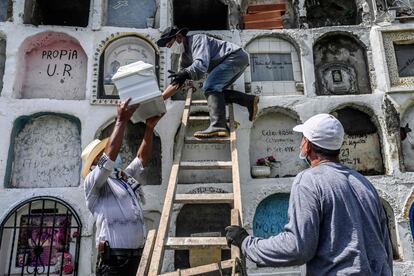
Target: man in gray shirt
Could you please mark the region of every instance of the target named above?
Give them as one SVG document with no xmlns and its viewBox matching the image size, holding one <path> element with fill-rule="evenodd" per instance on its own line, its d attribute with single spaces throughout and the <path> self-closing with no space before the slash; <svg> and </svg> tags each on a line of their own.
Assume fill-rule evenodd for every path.
<svg viewBox="0 0 414 276">
<path fill-rule="evenodd" d="M 84 184 L 86 200 L 86 205 L 96 220 L 96 243 L 98 247 L 98 260 L 96 270 L 96 275 L 103 276 L 135 276 L 138 267 L 145 241 L 146 235 L 142 205 L 143 193 L 141 185 L 136 181 L 137 177 L 144 169 L 151 157 L 153 134 L 153 130 L 160 117 L 147 118 L 145 132 L 143 140 L 134 159 L 125 170 L 121 170 L 119 154 L 127 123 L 138 106 L 129 106 L 130 98 L 126 102 L 118 103 L 118 114 L 113 131 L 110 137 L 103 140 L 95 140 L 88 145 L 81 154 L 84 164 L 82 175 L 85 179 Z"/>
<path fill-rule="evenodd" d="M 245 229 L 238 226 L 230 226 L 226 228 L 226 236 L 228 243 L 238 246 L 249 259 L 259 264 L 269 266 L 290 266 L 306 264 L 307 275 L 370 275 L 381 276 L 392 275 L 392 249 L 388 231 L 386 215 L 377 192 L 371 183 L 363 176 L 357 172 L 339 163 L 338 159 L 340 148 L 343 142 L 344 130 L 340 122 L 330 114 L 319 114 L 312 117 L 303 124 L 297 126 L 292 130 L 303 133 L 303 137 L 300 148 L 300 158 L 309 164 L 310 168 L 303 171 L 297 175 L 292 186 L 288 211 L 289 221 L 282 233 L 267 239 L 250 236 Z"/>
<path fill-rule="evenodd" d="M 175 48 L 181 56 L 180 71 L 176 73 L 170 71 L 172 80 L 171 84 L 163 93 L 164 99 L 171 97 L 183 84 L 187 79 L 198 80 L 209 74 L 203 86 L 208 103 L 210 119 L 210 125 L 206 130 L 198 131 L 193 136 L 200 138 L 217 136 L 222 137 L 228 136 L 229 132 L 226 123 L 226 118 L 225 103 L 234 103 L 246 107 L 249 113 L 249 120 L 254 121 L 258 108 L 259 97 L 246 94 L 229 88 L 241 75 L 249 64 L 249 58 L 247 53 L 238 45 L 225 41 L 213 38 L 204 34 L 187 35 L 188 29 L 184 28 L 170 27 L 165 30 L 156 44 L 160 47 Z"/>
</svg>

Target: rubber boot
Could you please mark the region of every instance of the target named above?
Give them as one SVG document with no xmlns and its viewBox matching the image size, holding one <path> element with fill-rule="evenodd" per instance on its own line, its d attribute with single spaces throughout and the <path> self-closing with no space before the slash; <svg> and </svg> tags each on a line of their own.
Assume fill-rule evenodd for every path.
<svg viewBox="0 0 414 276">
<path fill-rule="evenodd" d="M 229 136 L 229 131 L 227 127 L 226 120 L 226 116 L 225 101 L 224 96 L 222 92 L 214 92 L 206 94 L 208 104 L 210 121 L 210 125 L 207 129 L 202 131 L 198 131 L 194 133 L 194 137 L 200 138 L 219 137 L 225 137 Z"/>
<path fill-rule="evenodd" d="M 249 121 L 254 121 L 256 117 L 258 111 L 258 107 L 259 97 L 257 96 L 252 95 L 233 90 L 224 90 L 223 92 L 225 99 L 226 103 L 235 103 L 239 105 L 243 106 L 247 108 L 249 113 Z"/>
</svg>

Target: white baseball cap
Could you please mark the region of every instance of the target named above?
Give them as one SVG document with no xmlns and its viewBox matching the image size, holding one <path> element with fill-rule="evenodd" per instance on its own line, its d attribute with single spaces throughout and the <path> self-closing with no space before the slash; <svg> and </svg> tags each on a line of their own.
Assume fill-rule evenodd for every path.
<svg viewBox="0 0 414 276">
<path fill-rule="evenodd" d="M 332 150 L 337 150 L 341 148 L 344 138 L 344 129 L 340 121 L 333 116 L 329 114 L 322 113 L 309 118 L 305 123 L 295 126 L 292 130 L 296 132 L 301 132 L 309 141 L 318 146 L 325 149 Z"/>
</svg>

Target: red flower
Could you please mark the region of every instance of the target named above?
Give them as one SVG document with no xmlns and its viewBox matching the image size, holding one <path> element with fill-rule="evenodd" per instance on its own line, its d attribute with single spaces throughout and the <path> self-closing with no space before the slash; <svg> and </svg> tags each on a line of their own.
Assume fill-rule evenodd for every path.
<svg viewBox="0 0 414 276">
<path fill-rule="evenodd" d="M 269 156 L 265 158 L 270 162 L 276 162 L 276 160 L 273 156 Z"/>
<path fill-rule="evenodd" d="M 266 161 L 265 158 L 259 158 L 256 163 L 256 165 L 266 165 Z"/>
<path fill-rule="evenodd" d="M 78 231 L 75 231 L 72 235 L 73 238 L 77 238 L 79 235 Z"/>
</svg>

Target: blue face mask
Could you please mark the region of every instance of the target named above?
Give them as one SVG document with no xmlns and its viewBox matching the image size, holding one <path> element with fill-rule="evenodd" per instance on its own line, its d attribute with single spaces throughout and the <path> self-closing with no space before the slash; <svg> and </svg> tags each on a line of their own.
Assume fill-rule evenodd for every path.
<svg viewBox="0 0 414 276">
<path fill-rule="evenodd" d="M 122 162 L 122 160 L 119 154 L 114 162 L 114 169 L 118 169 L 121 170 Z"/>
<path fill-rule="evenodd" d="M 302 150 L 300 147 L 299 158 L 299 159 L 303 160 L 303 161 L 307 167 L 311 167 L 311 165 L 307 158 L 307 156 L 302 154 Z"/>
</svg>

